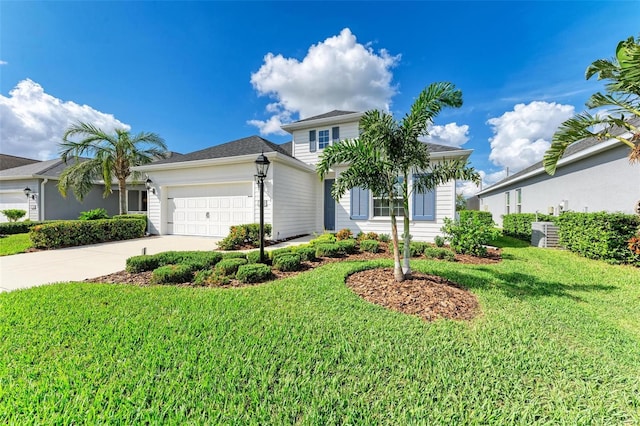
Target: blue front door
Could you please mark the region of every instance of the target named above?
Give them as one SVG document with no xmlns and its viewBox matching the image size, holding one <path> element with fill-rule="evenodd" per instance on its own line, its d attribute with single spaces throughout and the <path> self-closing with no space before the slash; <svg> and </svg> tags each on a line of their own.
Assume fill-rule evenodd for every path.
<svg viewBox="0 0 640 426">
<path fill-rule="evenodd" d="M 333 231 L 335 228 L 335 201 L 331 195 L 331 189 L 335 179 L 328 179 L 324 181 L 324 229 Z"/>
</svg>

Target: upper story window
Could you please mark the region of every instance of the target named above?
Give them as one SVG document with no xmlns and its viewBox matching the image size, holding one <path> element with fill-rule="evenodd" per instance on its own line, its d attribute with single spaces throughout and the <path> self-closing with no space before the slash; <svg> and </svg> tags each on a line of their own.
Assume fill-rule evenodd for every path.
<svg viewBox="0 0 640 426">
<path fill-rule="evenodd" d="M 329 130 L 319 130 L 318 133 L 318 145 L 319 149 L 323 149 L 327 147 L 330 143 Z"/>
<path fill-rule="evenodd" d="M 510 214 L 511 201 L 510 196 L 510 192 L 506 191 L 508 192 L 503 193 L 505 194 L 505 214 Z"/>
<path fill-rule="evenodd" d="M 521 206 L 522 200 L 522 196 L 521 189 L 517 189 L 515 190 L 516 198 L 516 213 L 521 213 L 522 211 Z"/>
</svg>

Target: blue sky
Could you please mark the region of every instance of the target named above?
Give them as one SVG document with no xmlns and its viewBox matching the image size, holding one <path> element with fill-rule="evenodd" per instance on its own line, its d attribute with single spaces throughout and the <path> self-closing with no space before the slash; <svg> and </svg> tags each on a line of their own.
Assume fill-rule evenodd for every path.
<svg viewBox="0 0 640 426">
<path fill-rule="evenodd" d="M 470 160 L 489 184 L 504 176 L 505 167 L 514 172 L 540 159 L 557 124 L 583 108 L 586 98 L 601 87 L 600 82 L 584 80 L 584 69 L 595 59 L 612 57 L 618 41 L 640 33 L 640 3 L 636 1 L 462 2 L 22 2 L 0 1 L 0 152 L 41 159 L 55 158 L 61 133 L 72 121 L 91 121 L 105 128 L 128 125 L 133 132 L 148 131 L 159 133 L 173 151 L 188 152 L 255 134 L 279 143 L 291 139 L 277 132 L 278 124 L 334 109 L 388 109 L 400 119 L 421 90 L 434 81 L 450 81 L 463 91 L 464 105 L 460 109 L 444 111 L 435 121 L 431 140 L 475 150 Z"/>
</svg>

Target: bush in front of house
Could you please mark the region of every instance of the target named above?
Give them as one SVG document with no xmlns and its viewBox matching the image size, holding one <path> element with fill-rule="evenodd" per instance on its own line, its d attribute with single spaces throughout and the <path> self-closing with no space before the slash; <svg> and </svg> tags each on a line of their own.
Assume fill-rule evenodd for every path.
<svg viewBox="0 0 640 426">
<path fill-rule="evenodd" d="M 243 258 L 229 258 L 222 260 L 216 264 L 215 269 L 222 274 L 226 276 L 230 276 L 235 275 L 239 267 L 248 263 L 247 259 Z"/>
<path fill-rule="evenodd" d="M 78 220 L 91 220 L 108 219 L 109 217 L 108 213 L 107 212 L 104 208 L 97 208 L 95 209 L 81 212 L 78 218 Z"/>
<path fill-rule="evenodd" d="M 640 217 L 635 215 L 599 212 L 591 213 L 582 213 L 566 212 L 556 218 L 555 223 L 558 227 L 559 243 L 565 248 L 588 258 L 602 260 L 612 263 L 626 263 L 640 265 L 640 256 L 629 249 L 629 240 L 637 234 L 640 223 Z"/>
<path fill-rule="evenodd" d="M 230 282 L 230 278 L 219 271 L 214 269 L 209 269 L 205 270 L 202 270 L 195 273 L 193 281 L 194 285 L 201 286 L 219 286 L 228 284 Z"/>
<path fill-rule="evenodd" d="M 515 213 L 511 214 L 503 215 L 503 234 L 509 236 L 520 239 L 524 241 L 531 241 L 532 233 L 532 223 L 537 221 L 544 222 L 554 222 L 557 217 L 545 214 L 525 213 Z"/>
<path fill-rule="evenodd" d="M 293 247 L 293 252 L 299 255 L 302 261 L 317 261 L 316 252 L 316 248 L 310 245 L 306 244 L 305 245 L 301 245 Z"/>
<path fill-rule="evenodd" d="M 379 240 L 379 236 L 377 233 L 373 232 L 366 232 L 368 233 L 359 232 L 356 238 L 358 241 L 367 240 L 374 240 L 378 241 Z"/>
<path fill-rule="evenodd" d="M 290 253 L 286 253 L 278 255 L 274 258 L 272 263 L 274 268 L 280 271 L 285 272 L 296 271 L 300 269 L 301 265 L 301 258 L 298 254 Z"/>
<path fill-rule="evenodd" d="M 445 248 L 428 246 L 424 249 L 423 253 L 426 258 L 435 259 L 439 259 L 449 261 L 455 261 L 455 255 L 452 251 Z"/>
<path fill-rule="evenodd" d="M 487 252 L 485 245 L 490 243 L 499 237 L 500 233 L 496 228 L 487 224 L 476 217 L 469 217 L 464 221 L 454 221 L 449 218 L 444 219 L 445 224 L 442 228 L 446 238 L 449 242 L 452 249 L 457 253 L 468 254 L 481 257 L 486 256 Z"/>
<path fill-rule="evenodd" d="M 379 242 L 375 240 L 371 239 L 362 239 L 359 244 L 360 246 L 360 250 L 364 252 L 377 253 L 379 250 Z"/>
<path fill-rule="evenodd" d="M 347 228 L 345 228 L 336 232 L 335 236 L 338 241 L 352 238 L 353 235 L 351 230 Z"/>
<path fill-rule="evenodd" d="M 378 237 L 378 241 L 385 243 L 388 243 L 391 239 L 390 235 L 388 234 L 380 234 Z"/>
<path fill-rule="evenodd" d="M 316 257 L 340 257 L 344 252 L 342 248 L 338 244 L 334 243 L 322 243 L 316 245 L 316 254 L 315 252 Z"/>
<path fill-rule="evenodd" d="M 156 284 L 172 284 L 187 283 L 192 281 L 194 276 L 194 269 L 193 265 L 187 264 L 177 264 L 175 265 L 166 265 L 158 267 L 152 272 L 151 283 Z"/>
<path fill-rule="evenodd" d="M 315 238 L 313 239 L 308 243 L 314 246 L 321 244 L 330 243 L 335 243 L 337 240 L 335 235 L 330 233 L 324 233 L 319 235 Z"/>
<path fill-rule="evenodd" d="M 272 274 L 269 265 L 261 264 L 257 264 L 253 264 L 241 265 L 238 269 L 236 275 L 236 279 L 243 283 L 255 283 L 262 282 L 266 281 L 270 279 Z"/>
<path fill-rule="evenodd" d="M 445 238 L 439 235 L 434 238 L 434 243 L 436 246 L 437 247 L 444 247 L 445 243 Z"/>
<path fill-rule="evenodd" d="M 258 247 L 260 246 L 260 239 L 259 224 L 255 223 L 250 224 L 236 225 L 230 227 L 229 235 L 219 242 L 218 243 L 218 247 L 223 250 L 237 250 L 245 246 Z M 269 224 L 264 224 L 264 233 L 265 237 L 271 236 L 272 226 Z"/>
<path fill-rule="evenodd" d="M 145 233 L 146 224 L 139 221 L 124 219 L 99 219 L 101 220 L 85 221 L 78 220 L 72 221 L 58 221 L 36 225 L 30 229 L 30 238 L 35 248 L 51 249 L 100 243 L 104 242 L 124 240 L 143 237 Z"/>
<path fill-rule="evenodd" d="M 487 211 L 467 210 L 462 210 L 458 212 L 459 216 L 459 220 L 462 222 L 466 222 L 470 218 L 477 218 L 480 223 L 484 223 L 488 226 L 496 226 L 493 220 L 492 213 Z"/>
<path fill-rule="evenodd" d="M 351 238 L 348 239 L 340 240 L 335 243 L 342 249 L 344 253 L 351 254 L 352 254 L 357 252 L 357 245 L 356 240 L 355 240 Z"/>
<path fill-rule="evenodd" d="M 424 242 L 419 242 L 411 241 L 409 249 L 410 253 L 410 257 L 417 257 L 423 254 L 424 248 L 430 245 Z M 399 251 L 401 256 L 403 256 L 404 244 L 401 240 L 398 245 L 399 247 Z M 392 246 L 389 250 L 393 250 Z"/>
<path fill-rule="evenodd" d="M 197 270 L 207 269 L 212 267 L 218 263 L 222 258 L 222 254 L 214 251 L 168 251 L 152 255 L 143 255 L 130 257 L 126 261 L 126 270 L 133 273 L 151 271 L 161 266 L 172 264 L 191 264 Z"/>
<path fill-rule="evenodd" d="M 26 211 L 21 209 L 6 209 L 0 211 L 10 222 L 16 222 L 20 219 L 24 217 L 26 215 Z"/>
<path fill-rule="evenodd" d="M 55 220 L 43 221 L 36 221 L 24 220 L 26 221 L 14 222 L 8 222 L 0 223 L 0 235 L 12 235 L 17 234 L 28 233 L 34 226 L 39 225 L 46 223 L 52 223 L 59 222 Z"/>
<path fill-rule="evenodd" d="M 222 259 L 246 259 L 246 255 L 248 255 L 244 252 L 224 252 L 226 253 L 222 253 Z"/>
<path fill-rule="evenodd" d="M 289 254 L 293 252 L 293 248 L 291 247 L 284 247 L 277 249 L 271 250 L 265 253 L 265 255 L 268 255 L 269 260 L 273 261 L 275 258 L 283 254 Z"/>
</svg>

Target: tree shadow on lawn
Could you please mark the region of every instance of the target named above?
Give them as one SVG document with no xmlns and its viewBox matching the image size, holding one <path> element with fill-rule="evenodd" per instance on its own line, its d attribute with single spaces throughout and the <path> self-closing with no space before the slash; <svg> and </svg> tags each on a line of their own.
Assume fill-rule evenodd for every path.
<svg viewBox="0 0 640 426">
<path fill-rule="evenodd" d="M 565 297 L 580 302 L 584 300 L 574 294 L 578 292 L 593 292 L 612 291 L 619 288 L 615 286 L 599 284 L 584 284 L 577 282 L 573 284 L 567 284 L 555 281 L 542 280 L 535 276 L 518 272 L 512 272 L 504 273 L 491 268 L 480 267 L 473 270 L 489 274 L 490 278 L 484 277 L 461 271 L 447 271 L 436 274 L 459 283 L 470 289 L 497 289 L 507 296 L 519 299 L 547 297 Z"/>
</svg>

